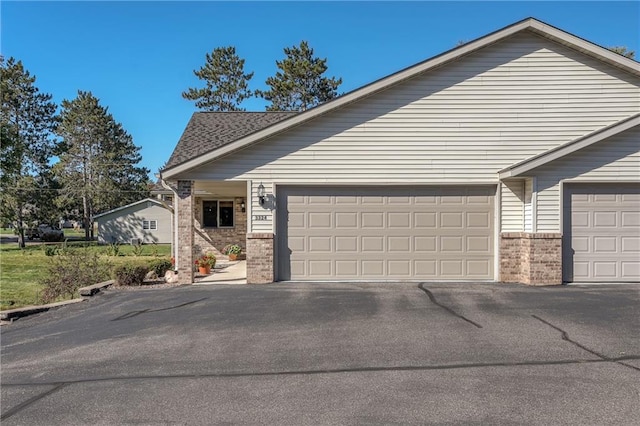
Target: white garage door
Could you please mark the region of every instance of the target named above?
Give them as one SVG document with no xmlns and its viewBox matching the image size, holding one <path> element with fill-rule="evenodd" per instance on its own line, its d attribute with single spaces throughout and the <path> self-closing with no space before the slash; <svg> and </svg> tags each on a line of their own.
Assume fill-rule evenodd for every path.
<svg viewBox="0 0 640 426">
<path fill-rule="evenodd" d="M 493 207 L 495 186 L 476 187 L 449 187 L 427 188 L 387 187 L 362 188 L 326 187 L 284 187 L 278 189 L 277 251 L 279 280 L 400 280 L 404 279 L 447 280 L 493 279 L 494 240 L 493 233 Z"/>
<path fill-rule="evenodd" d="M 565 197 L 563 251 L 563 280 L 571 282 L 615 282 L 640 281 L 640 184 L 573 184 L 565 186 Z"/>
</svg>

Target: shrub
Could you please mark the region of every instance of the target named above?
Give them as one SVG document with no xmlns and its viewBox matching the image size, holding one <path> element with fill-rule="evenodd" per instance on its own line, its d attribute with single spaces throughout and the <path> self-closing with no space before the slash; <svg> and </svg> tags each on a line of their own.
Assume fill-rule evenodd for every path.
<svg viewBox="0 0 640 426">
<path fill-rule="evenodd" d="M 42 249 L 45 255 L 45 256 L 49 257 L 54 256 L 59 253 L 59 247 L 56 245 L 42 245 Z"/>
<path fill-rule="evenodd" d="M 170 260 L 164 259 L 157 259 L 150 263 L 149 269 L 156 273 L 158 277 L 163 277 L 167 271 L 172 269 L 172 264 Z"/>
<path fill-rule="evenodd" d="M 120 252 L 120 243 L 116 241 L 112 241 L 114 242 L 109 243 L 107 249 L 107 255 L 112 256 L 119 256 Z"/>
<path fill-rule="evenodd" d="M 138 244 L 134 244 L 132 248 L 132 254 L 137 257 L 142 255 L 144 249 L 142 244 L 140 243 Z"/>
<path fill-rule="evenodd" d="M 47 267 L 47 272 L 45 276 L 41 281 L 43 288 L 41 295 L 41 299 L 46 303 L 54 301 L 63 296 L 73 297 L 79 288 L 85 286 L 98 283 L 107 280 L 109 276 L 107 265 L 100 261 L 96 253 L 85 250 L 75 250 L 64 253 L 60 252 L 58 256 L 52 256 Z"/>
<path fill-rule="evenodd" d="M 139 286 L 143 284 L 146 275 L 149 270 L 148 266 L 137 264 L 124 264 L 116 267 L 113 271 L 113 278 L 115 281 L 115 285 L 120 286 Z"/>
</svg>

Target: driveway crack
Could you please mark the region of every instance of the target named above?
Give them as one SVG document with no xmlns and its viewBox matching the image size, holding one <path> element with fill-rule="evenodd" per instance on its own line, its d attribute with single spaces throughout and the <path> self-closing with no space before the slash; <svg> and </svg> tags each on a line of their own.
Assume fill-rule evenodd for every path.
<svg viewBox="0 0 640 426">
<path fill-rule="evenodd" d="M 25 408 L 66 386 L 67 383 L 57 383 L 55 384 L 51 384 L 55 386 L 54 387 L 27 400 L 6 411 L 5 413 L 0 416 L 0 421 L 3 421 L 12 416 L 16 414 Z"/>
<path fill-rule="evenodd" d="M 580 343 L 570 338 L 569 334 L 564 330 L 557 326 L 541 318 L 536 315 L 530 315 L 535 319 L 539 321 L 561 333 L 562 340 L 566 341 L 583 350 L 605 361 L 612 362 L 616 363 L 635 370 L 640 371 L 640 369 L 632 365 L 627 364 L 618 359 L 614 359 L 587 347 Z"/>
<path fill-rule="evenodd" d="M 473 321 L 458 313 L 449 307 L 438 302 L 432 292 L 425 287 L 423 283 L 419 283 L 418 288 L 419 288 L 426 293 L 432 303 L 441 308 L 445 310 L 454 316 L 467 322 L 473 325 L 478 328 L 483 328 L 481 325 Z"/>
<path fill-rule="evenodd" d="M 179 308 L 200 302 L 209 298 L 202 298 L 196 300 L 169 307 L 156 309 L 147 309 L 129 312 L 114 319 L 111 321 L 116 321 L 120 320 L 127 319 L 143 314 L 147 313 L 151 313 L 165 311 Z"/>
</svg>

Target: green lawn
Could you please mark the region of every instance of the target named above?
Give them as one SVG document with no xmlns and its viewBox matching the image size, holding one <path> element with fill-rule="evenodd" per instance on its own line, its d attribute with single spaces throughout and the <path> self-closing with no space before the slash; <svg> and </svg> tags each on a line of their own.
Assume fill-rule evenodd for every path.
<svg viewBox="0 0 640 426">
<path fill-rule="evenodd" d="M 20 250 L 16 243 L 0 245 L 0 310 L 10 309 L 28 305 L 40 303 L 39 294 L 42 287 L 39 281 L 45 276 L 51 257 L 45 255 L 44 245 L 38 244 L 28 245 L 24 250 Z M 130 245 L 121 245 L 119 256 L 107 256 L 109 246 L 99 246 L 94 242 L 90 243 L 80 242 L 69 242 L 68 246 L 76 248 L 86 246 L 88 250 L 95 251 L 113 267 L 133 260 L 148 261 L 157 258 L 170 258 L 170 245 L 142 245 L 142 253 L 138 256 L 134 256 L 133 252 L 134 248 Z"/>
</svg>

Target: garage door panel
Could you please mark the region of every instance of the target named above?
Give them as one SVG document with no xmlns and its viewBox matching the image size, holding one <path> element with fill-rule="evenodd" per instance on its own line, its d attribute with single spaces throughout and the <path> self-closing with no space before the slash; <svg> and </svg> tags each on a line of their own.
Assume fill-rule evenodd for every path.
<svg viewBox="0 0 640 426">
<path fill-rule="evenodd" d="M 565 205 L 565 216 L 563 248 L 564 281 L 595 282 L 640 281 L 640 184 L 568 184 L 566 188 Z"/>
<path fill-rule="evenodd" d="M 361 213 L 361 228 L 376 228 L 381 229 L 385 227 L 384 213 L 378 212 L 371 212 L 367 213 Z"/>
<path fill-rule="evenodd" d="M 637 280 L 640 275 L 640 263 L 631 261 L 622 261 L 621 264 L 621 274 L 623 279 L 628 280 Z"/>
<path fill-rule="evenodd" d="M 466 265 L 466 275 L 473 277 L 478 277 L 485 276 L 489 273 L 491 269 L 491 265 L 489 264 L 487 260 L 477 260 L 479 261 L 471 260 L 467 260 Z"/>
<path fill-rule="evenodd" d="M 618 239 L 613 236 L 608 236 L 604 237 L 593 237 L 593 247 L 594 253 L 598 254 L 607 253 L 614 253 L 618 251 L 617 243 Z"/>
<path fill-rule="evenodd" d="M 411 214 L 408 212 L 391 212 L 393 213 L 388 213 L 387 218 L 388 228 L 394 228 L 409 229 L 411 226 L 411 222 L 410 218 Z"/>
<path fill-rule="evenodd" d="M 335 212 L 335 220 L 336 228 L 358 228 L 358 214 L 354 212 Z"/>
<path fill-rule="evenodd" d="M 593 276 L 598 279 L 613 279 L 618 276 L 617 271 L 617 262 L 613 261 L 594 261 L 593 264 Z"/>
<path fill-rule="evenodd" d="M 621 223 L 622 227 L 628 228 L 632 228 L 632 229 L 640 227 L 640 212 L 624 211 L 621 214 Z"/>
<path fill-rule="evenodd" d="M 358 246 L 358 236 L 336 236 L 336 252 L 341 253 L 356 253 L 359 251 Z"/>
<path fill-rule="evenodd" d="M 608 227 L 617 227 L 617 222 L 616 218 L 617 216 L 616 212 L 608 211 L 597 211 L 593 213 L 593 226 L 597 228 Z"/>
<path fill-rule="evenodd" d="M 309 280 L 340 279 L 493 279 L 493 199 L 494 187 L 384 188 L 353 188 L 285 187 L 278 190 L 280 198 L 278 216 L 278 279 Z"/>
<path fill-rule="evenodd" d="M 481 254 L 490 254 L 492 250 L 491 243 L 491 239 L 486 236 L 467 236 L 466 239 L 466 250 L 468 253 Z"/>
<path fill-rule="evenodd" d="M 444 253 L 452 253 L 450 252 L 459 253 L 463 253 L 463 236 L 445 236 L 441 237 L 440 246 L 440 251 Z"/>
<path fill-rule="evenodd" d="M 640 236 L 623 236 L 621 239 L 621 249 L 623 253 L 636 254 L 640 254 Z"/>
<path fill-rule="evenodd" d="M 411 237 L 407 236 L 388 236 L 387 239 L 387 245 L 389 252 L 409 253 L 412 251 L 411 242 Z"/>
<path fill-rule="evenodd" d="M 424 228 L 434 229 L 437 225 L 437 214 L 433 212 L 418 212 L 414 214 L 414 229 Z"/>
<path fill-rule="evenodd" d="M 440 214 L 440 228 L 452 228 L 461 229 L 463 226 L 463 212 L 444 212 Z"/>
<path fill-rule="evenodd" d="M 336 275 L 341 276 L 355 278 L 359 276 L 360 272 L 358 266 L 358 262 L 354 260 L 338 260 L 335 262 L 336 266 Z"/>
</svg>

